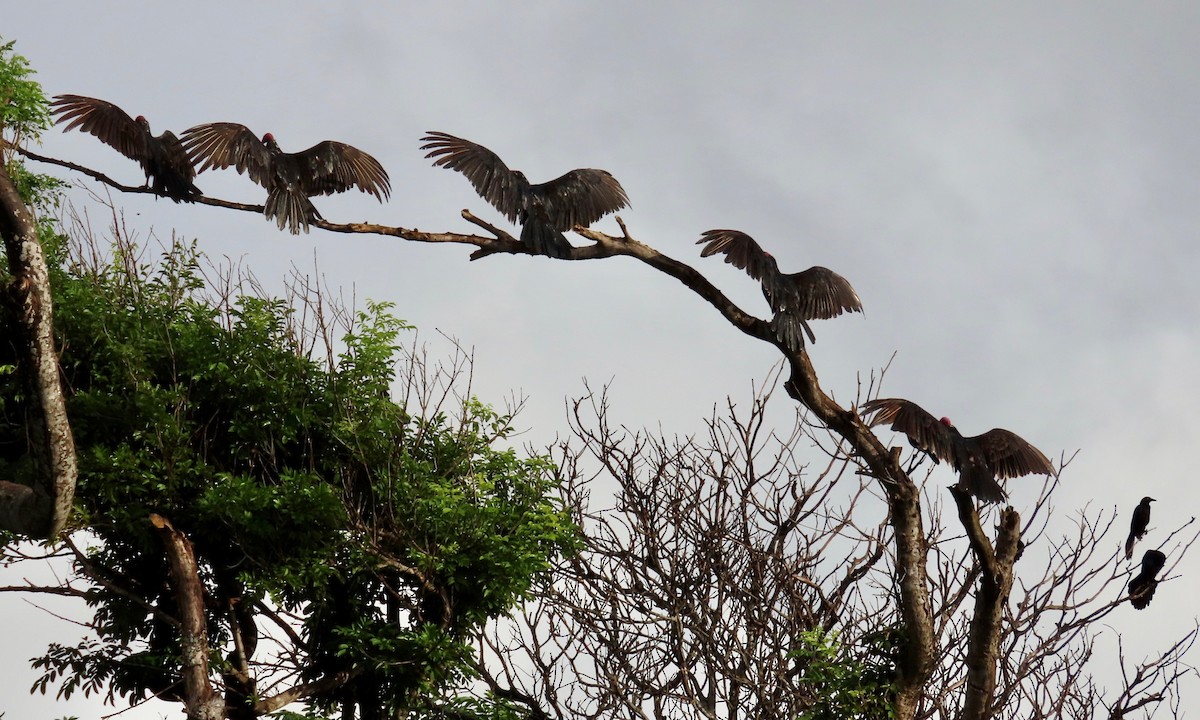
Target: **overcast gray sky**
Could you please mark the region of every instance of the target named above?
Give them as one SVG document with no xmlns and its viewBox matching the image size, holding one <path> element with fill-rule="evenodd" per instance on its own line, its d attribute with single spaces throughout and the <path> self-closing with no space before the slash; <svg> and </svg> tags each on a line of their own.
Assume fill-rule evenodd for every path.
<svg viewBox="0 0 1200 720">
<path fill-rule="evenodd" d="M 699 258 L 693 243 L 706 228 L 733 227 L 750 233 L 790 271 L 823 264 L 848 277 L 861 295 L 867 313 L 816 323 L 812 357 L 826 390 L 847 403 L 858 377 L 893 360 L 883 394 L 908 397 L 972 435 L 998 425 L 1014 430 L 1053 457 L 1079 450 L 1055 503 L 1065 519 L 1087 505 L 1128 511 L 1146 494 L 1155 496 L 1158 537 L 1195 514 L 1194 440 L 1200 433 L 1200 283 L 1200 139 L 1200 6 L 1193 3 L 843 3 L 449 2 L 96 3 L 80 1 L 10 3 L 0 30 L 31 62 L 47 92 L 96 96 L 148 117 L 156 133 L 212 121 L 238 121 L 296 151 L 328 138 L 348 142 L 376 156 L 392 174 L 393 198 L 384 207 L 360 192 L 315 201 L 327 219 L 471 232 L 459 209 L 500 220 L 459 174 L 432 168 L 417 147 L 423 131 L 441 130 L 483 143 L 538 182 L 576 167 L 604 167 L 621 180 L 633 203 L 622 215 L 635 237 L 697 267 L 752 313 L 767 311 L 755 282 L 725 264 Z M 476 393 L 497 404 L 511 391 L 528 394 L 527 438 L 540 443 L 564 430 L 564 399 L 610 382 L 616 422 L 688 433 L 728 394 L 741 402 L 778 358 L 772 348 L 742 336 L 677 282 L 627 259 L 580 263 L 502 256 L 471 263 L 468 246 L 428 246 L 368 236 L 282 234 L 260 216 L 133 196 L 114 198 L 140 231 L 196 237 L 208 254 L 238 258 L 264 280 L 317 263 L 329 284 L 353 289 L 358 297 L 389 301 L 429 339 L 444 331 L 476 350 Z M 0 708 L 12 718 L 107 714 L 88 702 L 67 706 L 21 694 L 37 675 L 25 664 L 59 623 L 12 597 L 0 597 L 9 626 L 31 630 L 0 657 L 8 683 Z M 1140 640 L 1175 638 L 1195 622 L 1196 560 L 1189 557 L 1155 599 L 1152 618 L 1127 607 L 1108 618 L 1113 629 Z M 90 136 L 49 132 L 41 149 L 138 185 L 140 168 Z M 258 203 L 263 191 L 230 171 L 204 174 L 196 182 L 209 195 Z M 1007 483 L 1018 510 L 1035 500 L 1040 480 Z M 1200 708 L 1194 681 L 1189 706 Z M 596 227 L 617 231 L 610 217 Z"/>
</svg>

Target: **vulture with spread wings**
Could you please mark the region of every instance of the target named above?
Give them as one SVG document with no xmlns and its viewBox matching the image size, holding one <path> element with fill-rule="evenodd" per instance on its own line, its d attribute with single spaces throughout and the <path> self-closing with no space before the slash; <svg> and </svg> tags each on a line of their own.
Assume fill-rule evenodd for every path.
<svg viewBox="0 0 1200 720">
<path fill-rule="evenodd" d="M 176 202 L 191 202 L 203 193 L 192 183 L 196 174 L 193 165 L 179 138 L 169 131 L 157 136 L 152 134 L 148 122 L 144 116 L 131 117 L 116 105 L 103 100 L 72 94 L 57 95 L 51 104 L 51 112 L 57 116 L 56 124 L 68 123 L 63 132 L 76 129 L 93 135 L 122 154 L 140 164 L 145 174 L 147 187 L 160 196 L 167 197 Z"/>
<path fill-rule="evenodd" d="M 576 169 L 545 183 L 531 184 L 522 172 L 509 169 L 499 156 L 483 146 L 445 133 L 432 131 L 422 138 L 421 150 L 428 150 L 426 158 L 436 158 L 435 165 L 461 172 L 473 186 L 478 194 L 502 213 L 509 221 L 522 224 L 521 240 L 533 253 L 563 258 L 573 249 L 562 233 L 576 226 L 588 226 L 605 216 L 629 205 L 628 197 L 619 182 L 608 171 L 596 169 Z"/>
<path fill-rule="evenodd" d="M 1136 609 L 1144 609 L 1150 604 L 1158 585 L 1157 575 L 1165 567 L 1167 556 L 1159 550 L 1146 550 L 1142 560 L 1140 573 L 1131 580 L 1128 588 L 1131 605 Z"/>
<path fill-rule="evenodd" d="M 707 243 L 700 253 L 703 258 L 723 252 L 726 262 L 746 271 L 749 276 L 760 281 L 763 293 L 773 313 L 772 327 L 779 340 L 792 350 L 803 348 L 805 333 L 811 343 L 816 341 L 807 320 L 834 318 L 846 312 L 862 312 L 862 303 L 847 279 L 824 267 L 814 266 L 802 272 L 787 274 L 781 272 L 774 257 L 759 246 L 748 234 L 737 230 L 715 229 L 704 232 L 697 244 Z"/>
<path fill-rule="evenodd" d="M 945 416 L 939 420 L 914 403 L 906 400 L 889 398 L 868 401 L 861 406 L 862 416 L 870 427 L 890 423 L 892 430 L 905 434 L 913 446 L 927 453 L 937 462 L 945 459 L 960 475 L 959 486 L 983 502 L 1003 502 L 1007 494 L 995 478 L 1012 478 L 1032 474 L 1057 475 L 1049 459 L 1034 446 L 1010 431 L 997 428 L 976 436 L 964 437 Z"/>
<path fill-rule="evenodd" d="M 374 196 L 381 202 L 390 196 L 390 182 L 387 172 L 373 156 L 344 143 L 326 140 L 298 153 L 284 153 L 269 132 L 260 139 L 246 127 L 237 123 L 217 122 L 195 126 L 183 132 L 183 145 L 200 173 L 210 168 L 222 169 L 232 167 L 269 191 L 264 206 L 264 215 L 292 233 L 307 232 L 311 222 L 322 217 L 308 198 L 315 195 L 327 195 L 344 192 L 356 187 L 361 191 Z"/>
</svg>

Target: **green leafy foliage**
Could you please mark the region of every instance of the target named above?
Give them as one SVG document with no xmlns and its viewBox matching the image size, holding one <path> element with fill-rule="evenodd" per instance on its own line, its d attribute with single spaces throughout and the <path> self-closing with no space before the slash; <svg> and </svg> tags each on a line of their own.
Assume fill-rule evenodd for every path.
<svg viewBox="0 0 1200 720">
<path fill-rule="evenodd" d="M 892 654 L 895 648 L 894 638 L 885 630 L 866 636 L 858 648 L 848 647 L 839 642 L 838 634 L 816 629 L 800 633 L 793 655 L 802 671 L 803 682 L 812 691 L 813 701 L 809 710 L 800 715 L 800 720 L 836 720 L 854 718 L 865 720 L 884 720 L 894 717 L 892 683 L 896 673 Z"/>
<path fill-rule="evenodd" d="M 64 182 L 51 176 L 29 172 L 22 163 L 14 161 L 9 146 L 19 146 L 30 140 L 39 140 L 42 131 L 52 126 L 48 102 L 39 83 L 31 79 L 35 72 L 24 57 L 14 52 L 15 41 L 5 43 L 0 36 L 0 160 L 23 198 L 41 211 L 58 207 Z M 44 238 L 54 234 L 48 222 L 42 222 L 39 228 Z"/>
<path fill-rule="evenodd" d="M 171 620 L 177 613 L 162 546 L 148 519 L 152 512 L 168 518 L 194 545 L 205 588 L 212 662 L 224 674 L 235 665 L 235 627 L 253 665 L 255 628 L 288 612 L 297 632 L 283 669 L 274 661 L 258 671 L 300 682 L 344 674 L 348 682 L 308 700 L 317 713 L 353 703 L 393 712 L 435 706 L 471 675 L 471 638 L 483 624 L 523 599 L 555 555 L 576 549 L 576 530 L 552 493 L 558 482 L 551 462 L 495 446 L 511 433 L 511 419 L 470 397 L 453 411 L 421 417 L 390 399 L 406 325 L 378 303 L 358 315 L 331 365 L 304 352 L 292 308 L 282 300 L 252 296 L 207 299 L 201 257 L 193 246 L 175 244 L 156 263 L 141 263 L 134 247 L 120 244 L 100 267 L 67 263 L 53 271 L 56 324 L 80 466 L 74 527 L 91 548 L 75 565 L 88 590 L 95 636 L 74 647 L 54 646 L 35 663 L 44 672 L 34 689 L 107 694 L 108 698 L 178 697 L 178 630 Z M 30 473 L 23 434 L 24 396 L 13 376 L 0 374 L 0 470 L 15 478 Z M 0 346 L 0 367 L 13 361 Z"/>
<path fill-rule="evenodd" d="M 23 139 L 39 139 L 41 131 L 50 128 L 50 114 L 47 101 L 39 83 L 31 79 L 35 72 L 24 57 L 14 52 L 15 41 L 4 42 L 0 36 L 0 130 L 10 142 L 17 144 Z"/>
</svg>

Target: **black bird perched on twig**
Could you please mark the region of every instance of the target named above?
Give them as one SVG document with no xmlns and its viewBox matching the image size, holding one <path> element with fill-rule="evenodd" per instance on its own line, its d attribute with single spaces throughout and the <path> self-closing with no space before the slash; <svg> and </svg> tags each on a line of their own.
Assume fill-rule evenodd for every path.
<svg viewBox="0 0 1200 720">
<path fill-rule="evenodd" d="M 1144 609 L 1150 604 L 1158 584 L 1157 575 L 1166 565 L 1166 555 L 1159 550 L 1147 550 L 1144 554 L 1140 573 L 1132 579 L 1128 587 L 1129 591 L 1130 601 L 1135 609 Z"/>
<path fill-rule="evenodd" d="M 848 280 L 825 267 L 815 266 L 799 273 L 785 274 L 780 271 L 774 257 L 763 250 L 748 234 L 737 230 L 715 229 L 704 232 L 697 244 L 708 243 L 701 251 L 701 257 L 708 257 L 717 253 L 724 253 L 726 262 L 746 271 L 748 275 L 761 282 L 763 293 L 773 313 L 772 326 L 777 338 L 794 351 L 803 347 L 805 333 L 811 343 L 816 340 L 806 320 L 832 318 L 847 312 L 862 312 L 862 303 Z"/>
<path fill-rule="evenodd" d="M 1130 532 L 1125 545 L 1125 551 L 1127 560 L 1131 559 L 1135 542 L 1145 536 L 1150 519 L 1151 511 L 1150 503 L 1156 500 L 1148 496 L 1143 498 L 1133 512 Z"/>
<path fill-rule="evenodd" d="M 545 183 L 531 184 L 522 172 L 509 169 L 499 156 L 483 146 L 442 132 L 430 131 L 422 139 L 421 149 L 429 151 L 426 158 L 436 158 L 434 165 L 462 172 L 480 196 L 495 207 L 511 222 L 519 222 L 522 227 L 520 239 L 532 252 L 558 258 L 565 257 L 573 248 L 562 233 L 576 226 L 588 226 L 605 216 L 629 205 L 628 197 L 619 182 L 608 171 L 597 169 L 576 169 Z"/>
<path fill-rule="evenodd" d="M 996 428 L 977 436 L 964 437 L 947 417 L 938 419 L 914 403 L 901 399 L 876 399 L 864 403 L 861 408 L 864 419 L 870 427 L 891 422 L 891 429 L 906 435 L 913 446 L 929 454 L 936 461 L 945 460 L 960 473 L 959 486 L 984 503 L 1003 502 L 1007 494 L 995 478 L 1012 478 L 1030 474 L 1057 475 L 1052 464 L 1037 448 L 1010 431 Z"/>
<path fill-rule="evenodd" d="M 169 131 L 154 137 L 145 117 L 140 115 L 134 118 L 115 105 L 106 101 L 78 95 L 65 94 L 56 96 L 51 104 L 52 113 L 58 116 L 55 124 L 68 123 L 63 132 L 76 129 L 93 135 L 122 154 L 140 164 L 146 176 L 146 186 L 159 196 L 167 197 L 176 202 L 191 202 L 203 193 L 193 184 L 196 172 L 179 138 Z"/>
<path fill-rule="evenodd" d="M 355 187 L 382 202 L 390 196 L 390 180 L 382 165 L 372 156 L 347 144 L 330 140 L 323 141 L 301 152 L 285 153 L 279 147 L 271 133 L 266 133 L 260 139 L 246 127 L 237 123 L 217 122 L 195 126 L 183 132 L 183 145 L 201 173 L 210 168 L 224 169 L 232 166 L 269 191 L 264 206 L 264 216 L 275 219 L 280 230 L 286 228 L 293 234 L 308 230 L 311 222 L 322 217 L 308 197 L 345 192 Z"/>
</svg>

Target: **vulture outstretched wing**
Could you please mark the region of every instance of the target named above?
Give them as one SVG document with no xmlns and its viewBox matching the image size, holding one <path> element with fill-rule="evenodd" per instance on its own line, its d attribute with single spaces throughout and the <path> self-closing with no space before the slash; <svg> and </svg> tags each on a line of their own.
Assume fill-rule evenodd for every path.
<svg viewBox="0 0 1200 720">
<path fill-rule="evenodd" d="M 76 129 L 94 136 L 127 157 L 140 162 L 147 160 L 146 130 L 124 111 L 115 105 L 106 101 L 78 95 L 65 94 L 56 96 L 50 105 L 52 114 L 57 115 L 56 124 L 67 123 L 64 132 Z"/>
<path fill-rule="evenodd" d="M 956 432 L 912 401 L 896 398 L 882 398 L 869 401 L 859 406 L 866 425 L 872 427 L 890 423 L 890 429 L 906 435 L 913 446 L 931 455 L 935 461 L 948 460 L 957 470 L 958 464 L 956 457 Z"/>
<path fill-rule="evenodd" d="M 523 174 L 510 170 L 500 157 L 482 145 L 441 132 L 430 131 L 422 139 L 421 149 L 428 151 L 426 158 L 435 158 L 434 165 L 457 171 L 464 175 L 482 198 L 491 204 L 511 222 L 517 222 L 518 216 L 524 205 L 524 197 L 529 191 L 529 184 Z"/>
<path fill-rule="evenodd" d="M 270 187 L 272 158 L 270 153 L 260 139 L 244 125 L 228 122 L 217 122 L 198 125 L 183 132 L 182 141 L 198 172 L 214 169 L 235 168 L 239 174 L 247 174 L 252 181 L 264 187 Z"/>
<path fill-rule="evenodd" d="M 980 435 L 966 438 L 966 442 L 977 444 L 987 463 L 996 476 L 1003 478 L 1013 478 L 1031 474 L 1048 475 L 1058 475 L 1047 457 L 1035 447 L 1012 432 L 997 428 Z"/>
<path fill-rule="evenodd" d="M 773 288 L 777 287 L 780 274 L 775 258 L 767 253 L 747 234 L 741 231 L 725 229 L 714 229 L 703 232 L 696 244 L 707 244 L 701 251 L 701 257 L 707 257 L 719 253 L 725 254 L 725 262 L 745 271 L 750 277 L 763 283 L 765 288 L 769 285 Z"/>
<path fill-rule="evenodd" d="M 356 187 L 363 192 L 374 196 L 381 202 L 390 196 L 390 182 L 387 172 L 374 157 L 350 145 L 336 141 L 328 140 L 319 143 L 304 151 L 290 155 L 300 166 L 299 178 L 302 188 L 307 195 L 341 193 Z"/>
<path fill-rule="evenodd" d="M 831 319 L 847 312 L 863 312 L 861 301 L 848 281 L 842 276 L 825 267 L 815 266 L 802 272 L 784 276 L 784 282 L 778 297 L 770 300 L 786 310 L 800 314 L 804 319 Z"/>
<path fill-rule="evenodd" d="M 607 171 L 596 169 L 575 169 L 549 182 L 531 186 L 530 191 L 544 206 L 550 222 L 555 229 L 562 231 L 569 230 L 576 226 L 589 226 L 606 215 L 628 206 L 628 197 L 619 182 Z"/>
</svg>

